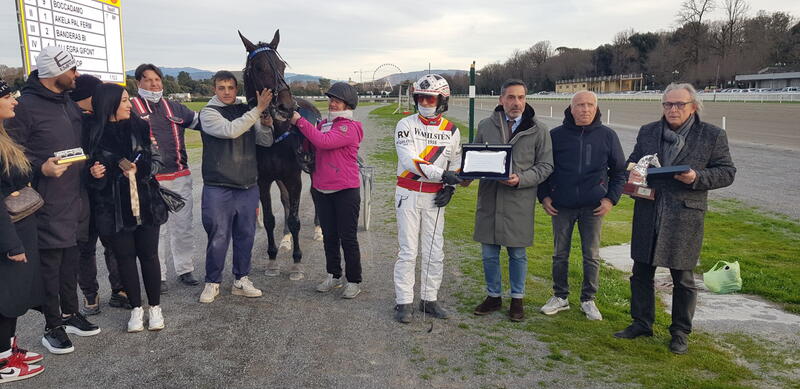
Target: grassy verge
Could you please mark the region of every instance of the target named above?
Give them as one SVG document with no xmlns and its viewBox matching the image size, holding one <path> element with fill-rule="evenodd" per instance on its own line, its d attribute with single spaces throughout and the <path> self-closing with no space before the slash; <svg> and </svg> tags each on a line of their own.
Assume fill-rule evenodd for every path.
<svg viewBox="0 0 800 389">
<path fill-rule="evenodd" d="M 800 368 L 797 350 L 784 350 L 778 345 L 744 335 L 717 337 L 702 333 L 693 333 L 688 356 L 675 356 L 667 351 L 669 316 L 661 306 L 657 311 L 656 333 L 653 338 L 630 341 L 614 339 L 611 334 L 629 324 L 629 286 L 626 274 L 608 267 L 601 267 L 602 286 L 596 299 L 605 319 L 601 322 L 588 322 L 577 308 L 550 318 L 538 313 L 538 309 L 550 296 L 550 277 L 552 246 L 551 221 L 538 209 L 536 218 L 534 246 L 528 249 L 528 267 L 526 307 L 527 320 L 521 324 L 470 316 L 458 327 L 487 339 L 474 354 L 475 365 L 469 367 L 474 375 L 495 374 L 524 374 L 532 369 L 576 371 L 605 382 L 636 383 L 649 387 L 676 388 L 694 387 L 725 388 L 791 384 L 784 374 L 787 368 Z M 793 263 L 800 253 L 800 225 L 784 218 L 767 215 L 730 200 L 713 202 L 707 218 L 702 270 L 708 269 L 718 260 L 738 260 L 742 263 L 745 292 L 757 294 L 780 303 L 793 312 L 800 310 L 800 269 Z M 483 274 L 479 245 L 472 240 L 477 183 L 469 187 L 459 189 L 447 209 L 445 235 L 448 258 L 458 258 L 458 269 L 463 275 L 457 296 L 461 312 L 468 313 L 484 298 Z M 630 221 L 632 217 L 632 200 L 624 198 L 605 219 L 601 245 L 606 246 L 630 241 Z M 524 330 L 549 345 L 550 354 L 545 360 L 531 358 L 509 332 Z M 582 276 L 579 241 L 576 235 L 573 243 L 569 277 L 574 295 L 578 295 Z M 370 156 L 372 160 L 392 166 L 396 163 L 391 133 L 381 135 L 381 146 Z M 392 115 L 393 107 L 381 107 L 370 112 L 374 118 L 390 123 L 398 121 L 403 115 Z M 461 123 L 456 123 L 464 134 L 468 129 Z M 504 268 L 504 285 L 507 285 L 507 268 Z"/>
</svg>

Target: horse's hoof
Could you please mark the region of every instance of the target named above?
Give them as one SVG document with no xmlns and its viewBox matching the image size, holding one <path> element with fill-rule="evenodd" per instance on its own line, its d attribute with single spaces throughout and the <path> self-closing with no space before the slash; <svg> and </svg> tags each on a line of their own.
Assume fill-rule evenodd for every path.
<svg viewBox="0 0 800 389">
<path fill-rule="evenodd" d="M 279 276 L 280 274 L 280 267 L 277 260 L 268 260 L 267 267 L 265 274 L 267 276 L 272 276 L 270 277 Z"/>
<path fill-rule="evenodd" d="M 286 234 L 282 239 L 280 244 L 279 247 L 280 250 L 285 250 L 287 251 L 291 249 L 293 243 L 291 234 Z"/>
<path fill-rule="evenodd" d="M 321 241 L 323 240 L 323 236 L 321 227 L 319 226 L 315 226 L 313 240 L 317 241 Z"/>
<path fill-rule="evenodd" d="M 305 275 L 301 264 L 293 264 L 290 270 L 289 279 L 293 281 L 297 281 L 301 280 L 305 278 Z"/>
</svg>

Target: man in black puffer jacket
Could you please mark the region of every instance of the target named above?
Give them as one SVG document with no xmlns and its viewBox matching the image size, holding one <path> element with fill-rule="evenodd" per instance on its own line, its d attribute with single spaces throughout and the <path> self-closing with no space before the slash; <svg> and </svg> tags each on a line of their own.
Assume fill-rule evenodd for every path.
<svg viewBox="0 0 800 389">
<path fill-rule="evenodd" d="M 564 124 L 550 131 L 553 147 L 554 171 L 544 183 L 539 185 L 538 197 L 544 209 L 552 218 L 554 237 L 554 249 L 552 273 L 554 294 L 540 310 L 544 313 L 550 315 L 569 308 L 568 270 L 570 249 L 574 224 L 578 223 L 583 255 L 583 283 L 581 295 L 581 309 L 590 320 L 602 320 L 602 316 L 594 303 L 594 297 L 598 289 L 599 267 L 599 244 L 603 217 L 618 202 L 625 179 L 625 158 L 617 134 L 610 128 L 602 124 L 595 94 L 588 91 L 580 91 L 573 96 L 570 106 L 565 111 Z"/>
<path fill-rule="evenodd" d="M 77 61 L 66 51 L 53 45 L 43 49 L 37 58 L 37 70 L 31 72 L 25 85 L 22 89 L 15 117 L 6 124 L 9 133 L 25 150 L 33 171 L 33 187 L 43 197 L 44 205 L 37 213 L 41 273 L 45 289 L 45 301 L 42 308 L 46 323 L 42 344 L 53 354 L 65 354 L 75 350 L 66 333 L 89 337 L 98 334 L 101 329 L 87 320 L 79 311 L 77 292 L 77 280 L 79 251 L 77 245 L 78 237 L 87 233 L 89 211 L 86 193 L 82 183 L 85 166 L 83 161 L 59 164 L 54 152 L 80 147 L 82 143 L 82 117 L 78 105 L 70 99 L 67 93 L 75 87 L 75 80 L 79 74 L 76 69 Z"/>
</svg>

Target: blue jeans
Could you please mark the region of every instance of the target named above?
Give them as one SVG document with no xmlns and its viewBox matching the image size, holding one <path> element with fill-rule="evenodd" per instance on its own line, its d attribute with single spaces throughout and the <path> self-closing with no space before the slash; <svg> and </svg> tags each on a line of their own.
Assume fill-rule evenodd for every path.
<svg viewBox="0 0 800 389">
<path fill-rule="evenodd" d="M 219 186 L 204 185 L 202 195 L 202 222 L 208 236 L 208 241 L 206 251 L 206 272 L 205 283 L 221 283 L 228 247 L 232 240 L 233 253 L 232 258 L 234 275 L 237 280 L 249 274 L 251 269 L 251 253 L 254 242 L 256 225 L 256 210 L 259 199 L 259 191 L 257 185 L 247 189 L 238 189 Z"/>
<path fill-rule="evenodd" d="M 484 272 L 487 288 L 487 294 L 491 297 L 501 297 L 502 294 L 501 273 L 499 257 L 501 246 L 492 244 L 482 244 L 482 252 Z M 509 255 L 509 278 L 511 289 L 511 298 L 524 298 L 525 283 L 527 271 L 526 247 L 507 247 L 507 251 Z"/>
</svg>

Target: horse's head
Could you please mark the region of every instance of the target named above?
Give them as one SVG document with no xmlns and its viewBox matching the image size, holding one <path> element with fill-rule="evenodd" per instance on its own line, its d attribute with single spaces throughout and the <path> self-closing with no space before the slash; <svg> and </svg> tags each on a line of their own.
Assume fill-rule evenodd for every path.
<svg viewBox="0 0 800 389">
<path fill-rule="evenodd" d="M 266 88 L 272 90 L 274 96 L 268 111 L 275 120 L 287 123 L 296 108 L 296 103 L 284 78 L 284 72 L 286 64 L 277 52 L 280 37 L 277 29 L 271 43 L 263 43 L 253 44 L 239 32 L 240 37 L 248 53 L 247 57 L 246 66 L 243 73 L 245 93 L 249 106 L 256 106 L 256 92 Z"/>
</svg>

